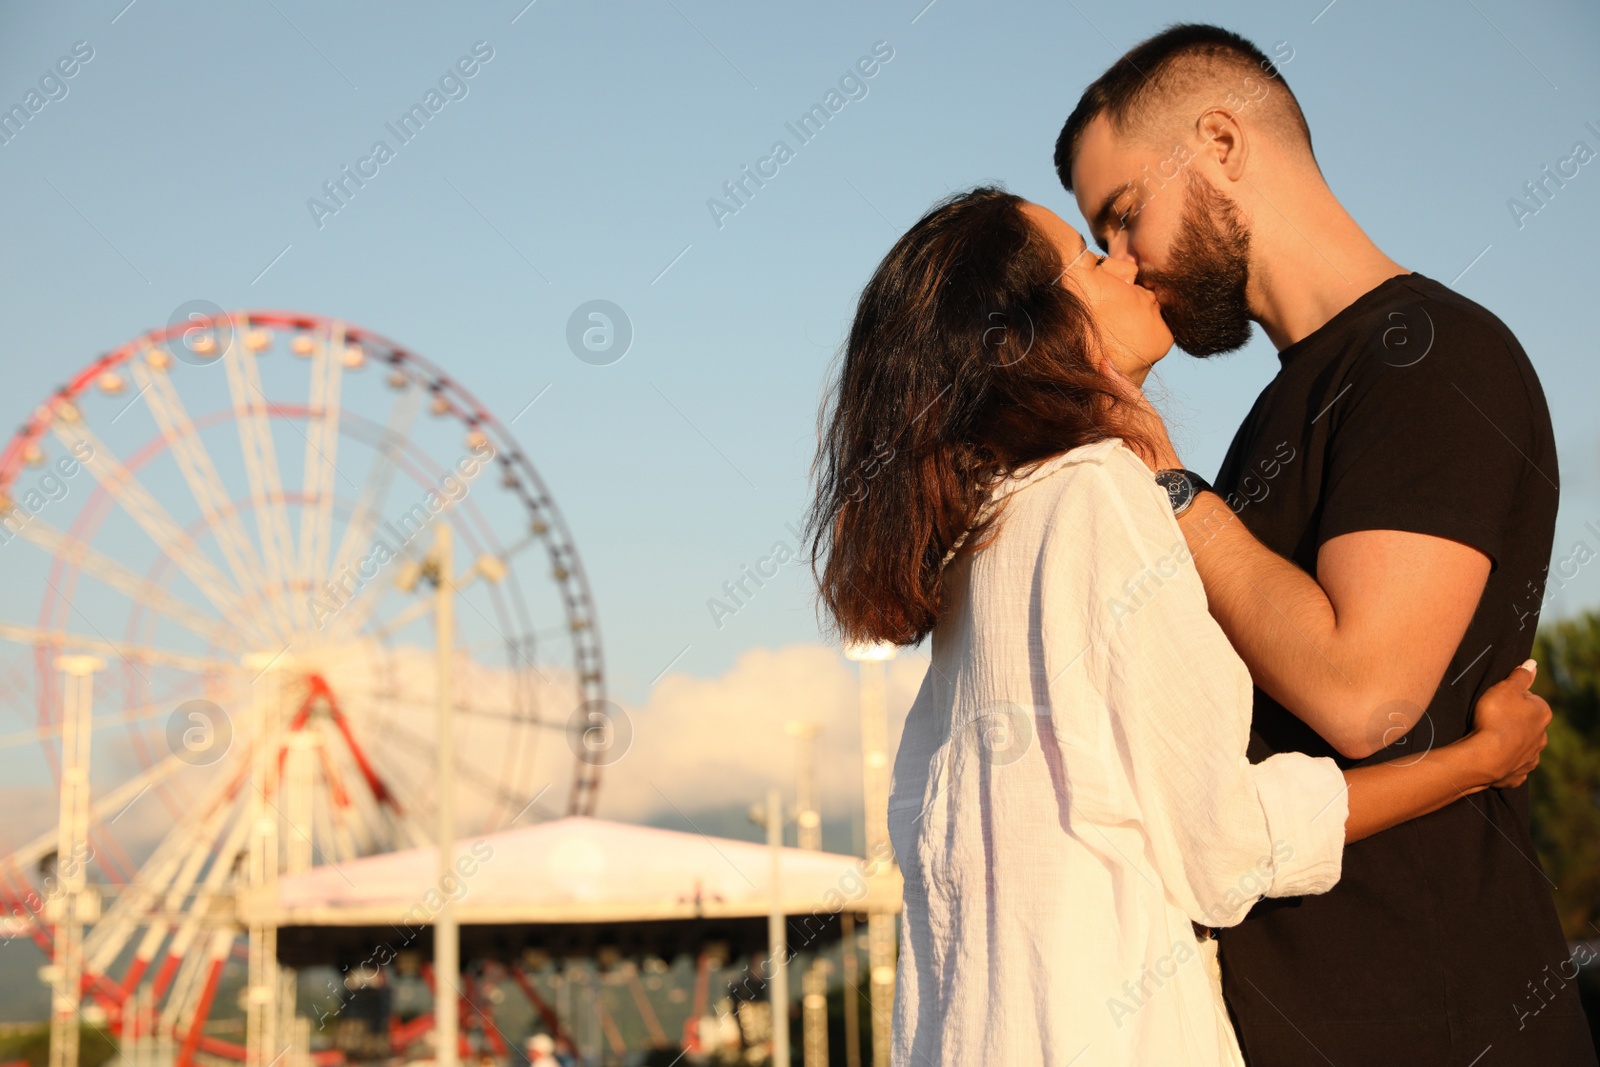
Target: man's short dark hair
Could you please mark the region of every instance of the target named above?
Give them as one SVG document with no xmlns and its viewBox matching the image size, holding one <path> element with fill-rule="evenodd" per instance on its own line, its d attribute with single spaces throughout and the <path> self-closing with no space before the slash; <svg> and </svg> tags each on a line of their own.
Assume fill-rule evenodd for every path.
<svg viewBox="0 0 1600 1067">
<path fill-rule="evenodd" d="M 1088 124 L 1104 113 L 1118 134 L 1155 135 L 1172 105 L 1201 89 L 1217 92 L 1216 105 L 1224 105 L 1230 93 L 1247 99 L 1246 79 L 1257 78 L 1274 83 L 1281 93 L 1266 92 L 1261 112 L 1265 125 L 1311 152 L 1310 133 L 1301 109 L 1274 62 L 1248 39 L 1222 28 L 1205 24 L 1176 24 L 1134 46 L 1086 89 L 1059 134 L 1053 160 L 1063 187 L 1072 192 L 1071 169 Z"/>
</svg>

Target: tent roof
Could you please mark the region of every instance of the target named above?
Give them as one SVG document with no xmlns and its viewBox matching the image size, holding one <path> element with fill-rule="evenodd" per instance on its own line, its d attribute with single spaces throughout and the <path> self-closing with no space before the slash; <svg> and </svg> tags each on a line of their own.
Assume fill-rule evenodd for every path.
<svg viewBox="0 0 1600 1067">
<path fill-rule="evenodd" d="M 430 923 L 447 896 L 456 897 L 455 912 L 460 924 L 554 925 L 639 923 L 764 917 L 771 909 L 770 858 L 767 845 L 581 817 L 572 817 L 459 841 L 457 852 L 458 883 L 440 879 L 436 848 L 424 847 L 325 865 L 278 879 L 276 906 L 242 907 L 281 926 L 344 927 L 402 924 L 410 928 Z M 786 915 L 832 915 L 847 906 L 856 911 L 900 909 L 901 879 L 893 868 L 869 880 L 860 857 L 783 847 L 780 878 Z"/>
</svg>

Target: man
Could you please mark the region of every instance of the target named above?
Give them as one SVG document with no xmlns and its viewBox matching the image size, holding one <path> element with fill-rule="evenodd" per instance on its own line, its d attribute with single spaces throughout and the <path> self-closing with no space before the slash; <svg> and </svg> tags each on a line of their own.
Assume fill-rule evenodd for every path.
<svg viewBox="0 0 1600 1067">
<path fill-rule="evenodd" d="M 1487 310 L 1388 258 L 1362 231 L 1324 183 L 1299 104 L 1270 60 L 1244 38 L 1212 26 L 1181 25 L 1137 46 L 1086 90 L 1056 144 L 1055 166 L 1103 251 L 1137 265 L 1139 282 L 1155 292 L 1178 344 L 1198 357 L 1240 348 L 1257 321 L 1278 349 L 1282 366 L 1236 435 L 1213 491 L 1188 471 L 1162 471 L 1217 620 L 1250 668 L 1258 686 L 1250 758 L 1288 750 L 1338 757 L 1343 765 L 1414 758 L 1465 735 L 1476 696 L 1528 656 L 1537 620 L 1558 500 L 1556 453 L 1546 403 L 1532 366 L 1511 332 Z M 1529 837 L 1526 788 L 1488 790 L 1346 848 L 1342 881 L 1325 896 L 1264 902 L 1220 940 L 1226 996 L 1251 1067 L 1312 1064 L 1595 1065 L 1595 1055 L 1572 983 L 1536 983 L 1571 970 L 1549 889 Z"/>
</svg>

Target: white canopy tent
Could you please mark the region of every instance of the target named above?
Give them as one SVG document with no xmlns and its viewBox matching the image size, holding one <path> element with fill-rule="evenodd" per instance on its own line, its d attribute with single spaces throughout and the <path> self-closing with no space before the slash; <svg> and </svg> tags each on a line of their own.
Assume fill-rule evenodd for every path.
<svg viewBox="0 0 1600 1067">
<path fill-rule="evenodd" d="M 280 929 L 280 958 L 287 964 L 348 961 L 367 946 L 420 947 L 432 941 L 426 928 L 447 896 L 454 899 L 466 956 L 476 948 L 500 956 L 532 946 L 559 952 L 605 943 L 644 951 L 687 950 L 689 940 L 715 937 L 752 950 L 765 942 L 765 919 L 772 910 L 769 848 L 761 844 L 580 817 L 572 817 L 459 841 L 456 852 L 458 880 L 440 879 L 436 848 L 422 847 L 316 867 L 278 880 L 275 900 L 241 901 L 242 909 Z M 870 861 L 848 855 L 784 848 L 780 850 L 780 893 L 792 948 L 800 951 L 836 937 L 841 911 L 899 910 L 902 882 L 894 867 L 875 872 Z"/>
</svg>

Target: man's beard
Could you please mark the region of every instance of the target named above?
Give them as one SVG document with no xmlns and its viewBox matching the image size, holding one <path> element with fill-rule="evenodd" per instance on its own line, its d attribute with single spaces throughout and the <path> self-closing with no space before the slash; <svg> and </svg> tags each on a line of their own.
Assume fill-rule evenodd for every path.
<svg viewBox="0 0 1600 1067">
<path fill-rule="evenodd" d="M 1164 318 L 1177 345 L 1194 356 L 1203 357 L 1237 350 L 1250 340 L 1252 317 L 1247 301 L 1249 234 L 1236 206 L 1191 171 L 1187 172 L 1184 207 L 1165 271 L 1141 269 L 1137 281 L 1157 294 Z"/>
</svg>

